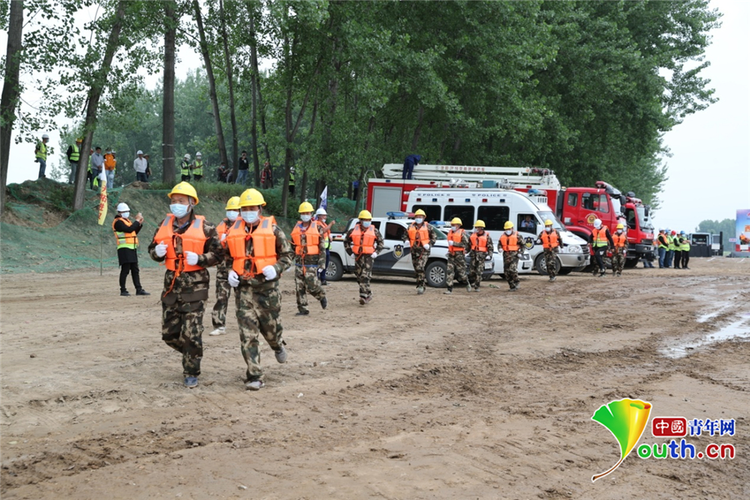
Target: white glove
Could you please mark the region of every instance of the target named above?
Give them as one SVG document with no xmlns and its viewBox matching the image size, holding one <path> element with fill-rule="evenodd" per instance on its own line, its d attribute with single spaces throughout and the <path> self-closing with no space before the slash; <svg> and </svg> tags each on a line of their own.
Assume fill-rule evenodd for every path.
<svg viewBox="0 0 750 500">
<path fill-rule="evenodd" d="M 273 266 L 269 265 L 264 268 L 263 268 L 262 272 L 268 282 L 269 281 L 274 279 L 278 276 L 276 270 Z"/>
<path fill-rule="evenodd" d="M 373 252 L 371 255 L 372 259 L 378 258 L 376 257 L 378 256 L 377 252 Z"/>
<path fill-rule="evenodd" d="M 167 253 L 168 246 L 166 243 L 162 242 L 155 246 L 155 253 L 159 258 L 164 257 Z"/>
<path fill-rule="evenodd" d="M 424 244 L 423 246 L 424 250 L 428 250 L 430 249 L 430 245 L 428 244 Z"/>
<path fill-rule="evenodd" d="M 227 236 L 226 233 L 222 233 L 220 241 L 223 243 L 226 239 Z"/>
<path fill-rule="evenodd" d="M 448 241 L 448 246 L 451 247 L 453 246 L 453 241 L 451 240 Z"/>
<path fill-rule="evenodd" d="M 237 273 L 233 270 L 229 270 L 228 276 L 227 280 L 228 282 L 232 288 L 236 288 L 239 284 L 239 277 Z"/>
<path fill-rule="evenodd" d="M 187 264 L 193 266 L 198 264 L 198 254 L 193 252 L 187 251 L 186 250 L 185 255 Z"/>
</svg>

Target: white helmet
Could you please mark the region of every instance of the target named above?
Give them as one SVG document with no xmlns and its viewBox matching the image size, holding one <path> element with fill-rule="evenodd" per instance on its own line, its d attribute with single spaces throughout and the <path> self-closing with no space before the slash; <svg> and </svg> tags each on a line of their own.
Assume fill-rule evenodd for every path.
<svg viewBox="0 0 750 500">
<path fill-rule="evenodd" d="M 123 202 L 124 203 L 119 203 L 117 206 L 117 211 L 120 212 L 129 212 L 130 210 L 129 206 L 127 204 Z"/>
<path fill-rule="evenodd" d="M 594 227 L 598 229 L 599 228 L 601 227 L 602 223 L 602 221 L 598 218 L 594 220 Z"/>
<path fill-rule="evenodd" d="M 138 155 L 142 155 L 143 154 L 142 150 L 138 150 L 136 154 Z"/>
<path fill-rule="evenodd" d="M 314 214 L 317 216 L 323 215 L 327 215 L 327 213 L 325 209 L 321 207 L 322 208 L 317 209 L 316 213 Z"/>
<path fill-rule="evenodd" d="M 42 135 L 42 139 L 49 139 L 49 135 L 45 133 L 45 134 Z"/>
<path fill-rule="evenodd" d="M 197 152 L 196 154 L 196 158 L 202 158 L 202 156 L 201 152 Z"/>
<path fill-rule="evenodd" d="M 191 158 L 192 157 L 188 154 L 185 154 L 184 157 L 185 160 L 189 161 Z"/>
</svg>

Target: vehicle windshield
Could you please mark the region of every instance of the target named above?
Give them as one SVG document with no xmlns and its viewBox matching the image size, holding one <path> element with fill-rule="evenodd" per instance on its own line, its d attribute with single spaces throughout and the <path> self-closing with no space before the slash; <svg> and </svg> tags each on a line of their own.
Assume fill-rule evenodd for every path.
<svg viewBox="0 0 750 500">
<path fill-rule="evenodd" d="M 611 198 L 613 206 L 614 206 L 614 210 L 616 214 L 620 214 L 622 211 L 622 206 L 620 202 L 620 199 L 614 196 L 611 197 Z"/>
<path fill-rule="evenodd" d="M 639 223 L 642 232 L 654 232 L 653 226 L 647 213 L 646 207 L 642 205 L 638 205 L 636 210 Z"/>
<path fill-rule="evenodd" d="M 541 218 L 544 223 L 547 219 L 552 220 L 553 224 L 553 228 L 560 230 L 564 230 L 565 229 L 561 223 L 554 214 L 550 211 L 540 211 L 537 215 Z"/>
</svg>

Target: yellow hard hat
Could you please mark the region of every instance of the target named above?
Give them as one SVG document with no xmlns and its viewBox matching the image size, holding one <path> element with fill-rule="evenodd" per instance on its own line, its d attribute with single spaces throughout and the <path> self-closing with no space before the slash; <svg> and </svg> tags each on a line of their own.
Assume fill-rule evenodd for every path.
<svg viewBox="0 0 750 500">
<path fill-rule="evenodd" d="M 486 226 L 483 220 L 477 220 L 474 225 L 474 227 L 483 228 L 487 227 Z"/>
<path fill-rule="evenodd" d="M 426 217 L 426 214 L 421 208 L 414 213 L 415 216 L 421 216 Z"/>
<path fill-rule="evenodd" d="M 266 203 L 262 194 L 257 190 L 253 188 L 248 189 L 241 194 L 240 198 L 239 207 L 258 206 L 265 206 Z"/>
<path fill-rule="evenodd" d="M 460 218 L 456 217 L 454 217 L 451 221 L 451 225 L 457 224 L 458 225 L 462 225 L 462 222 Z"/>
<path fill-rule="evenodd" d="M 504 228 L 505 230 L 512 229 L 514 228 L 514 224 L 510 221 L 508 221 L 504 224 Z"/>
<path fill-rule="evenodd" d="M 372 218 L 372 214 L 367 210 L 363 210 L 359 213 L 358 218 L 358 219 L 362 219 L 371 220 Z"/>
<path fill-rule="evenodd" d="M 226 210 L 240 210 L 240 198 L 239 196 L 235 196 L 233 197 L 232 197 L 227 201 Z"/>
<path fill-rule="evenodd" d="M 618 223 L 620 224 L 617 224 L 616 229 L 624 229 L 624 225 L 622 223 Z"/>
<path fill-rule="evenodd" d="M 306 201 L 302 203 L 301 203 L 298 210 L 299 213 L 311 213 L 315 210 L 311 203 L 310 203 Z"/>
<path fill-rule="evenodd" d="M 551 226 L 553 225 L 553 221 L 549 219 L 548 219 L 546 220 L 545 221 L 545 226 Z"/>
<path fill-rule="evenodd" d="M 183 181 L 176 185 L 168 195 L 169 199 L 175 194 L 180 194 L 192 197 L 195 201 L 196 206 L 199 202 L 196 190 L 192 185 L 187 182 Z"/>
</svg>

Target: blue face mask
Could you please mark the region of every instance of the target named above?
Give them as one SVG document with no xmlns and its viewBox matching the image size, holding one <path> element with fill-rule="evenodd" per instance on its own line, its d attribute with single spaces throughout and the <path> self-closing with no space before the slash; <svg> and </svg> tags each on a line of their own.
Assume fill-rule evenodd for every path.
<svg viewBox="0 0 750 500">
<path fill-rule="evenodd" d="M 226 211 L 226 218 L 232 222 L 236 221 L 237 217 L 238 217 L 239 213 L 238 211 Z"/>
<path fill-rule="evenodd" d="M 361 224 L 364 228 L 369 228 L 371 224 L 371 221 L 362 221 Z"/>
<path fill-rule="evenodd" d="M 173 215 L 179 219 L 185 217 L 188 213 L 190 208 L 188 205 L 176 204 L 170 204 L 170 209 Z"/>
</svg>

